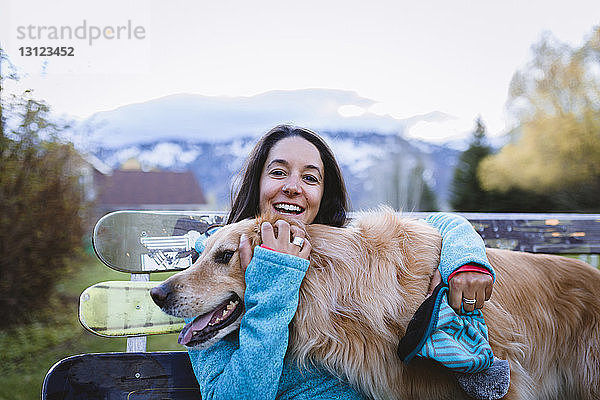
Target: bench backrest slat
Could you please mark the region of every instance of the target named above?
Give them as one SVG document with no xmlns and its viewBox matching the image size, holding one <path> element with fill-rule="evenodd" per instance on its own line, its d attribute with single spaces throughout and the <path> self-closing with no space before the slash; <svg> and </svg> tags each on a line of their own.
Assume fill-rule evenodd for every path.
<svg viewBox="0 0 600 400">
<path fill-rule="evenodd" d="M 600 254 L 600 214 L 546 214 L 462 213 L 473 225 L 476 230 L 482 237 L 488 247 L 500 248 L 539 253 L 562 254 Z M 424 213 L 414 213 L 410 215 L 423 218 L 429 215 Z"/>
</svg>

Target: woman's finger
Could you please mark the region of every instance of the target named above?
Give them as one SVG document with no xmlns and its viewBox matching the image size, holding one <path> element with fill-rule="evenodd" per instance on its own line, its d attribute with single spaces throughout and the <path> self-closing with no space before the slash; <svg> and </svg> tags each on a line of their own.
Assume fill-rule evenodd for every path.
<svg viewBox="0 0 600 400">
<path fill-rule="evenodd" d="M 276 235 L 277 241 L 280 246 L 284 248 L 290 248 L 286 245 L 291 242 L 291 230 L 290 225 L 287 221 L 283 220 L 277 220 L 275 223 L 275 227 L 277 231 Z"/>
<path fill-rule="evenodd" d="M 301 248 L 299 253 L 298 256 L 307 259 L 309 259 L 310 254 L 312 247 L 309 241 L 305 238 L 303 244 L 302 248 Z"/>
<path fill-rule="evenodd" d="M 479 287 L 475 295 L 476 300 L 475 309 L 482 309 L 486 300 L 485 297 L 485 287 Z"/>
<path fill-rule="evenodd" d="M 449 286 L 448 301 L 449 304 L 454 310 L 457 314 L 461 314 L 461 310 L 463 295 L 463 291 L 461 285 L 462 281 L 459 279 L 460 273 L 454 277 L 454 278 L 450 280 Z"/>
<path fill-rule="evenodd" d="M 478 300 L 477 301 L 477 296 L 475 293 L 469 294 L 463 292 L 462 305 L 464 312 L 468 313 L 474 311 Z"/>
<path fill-rule="evenodd" d="M 302 229 L 299 227 L 295 225 L 291 225 L 290 227 L 291 235 L 292 242 L 294 238 L 298 237 L 303 239 L 305 235 Z"/>
<path fill-rule="evenodd" d="M 283 253 L 297 256 L 300 252 L 300 248 L 291 242 L 291 229 L 290 225 L 287 221 L 279 220 L 274 223 L 275 238 L 270 248 L 276 251 Z"/>
<path fill-rule="evenodd" d="M 490 280 L 488 285 L 486 286 L 485 291 L 485 301 L 486 301 L 490 300 L 493 290 L 493 278 L 490 277 Z"/>
<path fill-rule="evenodd" d="M 243 274 L 244 273 L 251 260 L 252 254 L 251 244 L 249 238 L 245 233 L 240 236 L 240 241 L 238 249 L 239 253 L 240 263 Z"/>
<path fill-rule="evenodd" d="M 263 222 L 261 225 L 261 232 L 262 244 L 270 248 L 274 248 L 276 245 L 276 240 L 273 226 L 268 222 Z"/>
<path fill-rule="evenodd" d="M 475 308 L 480 309 L 484 307 L 485 301 L 489 300 L 490 296 L 489 297 L 488 292 L 491 296 L 491 288 L 493 285 L 493 280 L 491 276 L 483 273 L 473 272 L 472 279 L 470 283 L 470 287 L 474 289 L 477 297 L 477 302 Z"/>
</svg>

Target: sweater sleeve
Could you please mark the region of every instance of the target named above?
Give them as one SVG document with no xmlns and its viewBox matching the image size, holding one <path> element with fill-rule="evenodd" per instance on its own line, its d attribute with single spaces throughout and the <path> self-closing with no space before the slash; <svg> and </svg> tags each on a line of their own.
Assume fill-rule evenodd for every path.
<svg viewBox="0 0 600 400">
<path fill-rule="evenodd" d="M 257 247 L 245 273 L 246 285 L 244 300 L 246 310 L 241 322 L 238 340 L 223 339 L 207 349 L 200 350 L 190 349 L 189 354 L 193 369 L 199 383 L 203 399 L 275 399 L 282 372 L 284 357 L 287 349 L 289 332 L 288 327 L 296 311 L 299 298 L 299 288 L 309 264 L 309 260 Z"/>
<path fill-rule="evenodd" d="M 425 220 L 428 224 L 437 229 L 440 233 L 442 237 L 442 246 L 439 269 L 444 283 L 448 284 L 448 277 L 457 269 L 466 264 L 473 263 L 479 264 L 489 270 L 495 282 L 495 273 L 487 258 L 486 254 L 485 245 L 482 238 L 477 233 L 467 219 L 459 215 L 448 213 L 436 213 L 428 216 Z"/>
</svg>

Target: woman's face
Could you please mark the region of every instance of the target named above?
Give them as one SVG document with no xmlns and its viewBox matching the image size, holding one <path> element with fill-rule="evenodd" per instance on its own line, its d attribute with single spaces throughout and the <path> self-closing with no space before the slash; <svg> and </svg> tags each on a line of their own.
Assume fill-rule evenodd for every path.
<svg viewBox="0 0 600 400">
<path fill-rule="evenodd" d="M 320 154 L 315 146 L 298 135 L 282 139 L 273 145 L 264 164 L 260 180 L 260 188 L 259 211 L 264 212 L 270 211 L 308 224 L 312 223 L 318 213 L 324 188 L 324 169 Z"/>
</svg>

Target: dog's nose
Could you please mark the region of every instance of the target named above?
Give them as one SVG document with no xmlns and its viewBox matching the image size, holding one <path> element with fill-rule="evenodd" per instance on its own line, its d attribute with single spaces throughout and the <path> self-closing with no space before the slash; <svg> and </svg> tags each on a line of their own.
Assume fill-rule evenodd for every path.
<svg viewBox="0 0 600 400">
<path fill-rule="evenodd" d="M 163 284 L 160 285 L 155 287 L 150 290 L 150 294 L 153 300 L 159 307 L 163 307 L 167 298 L 169 294 L 169 291 L 167 287 Z"/>
</svg>

